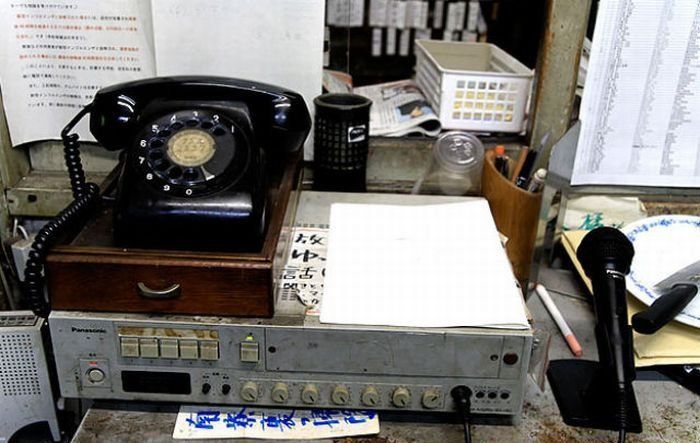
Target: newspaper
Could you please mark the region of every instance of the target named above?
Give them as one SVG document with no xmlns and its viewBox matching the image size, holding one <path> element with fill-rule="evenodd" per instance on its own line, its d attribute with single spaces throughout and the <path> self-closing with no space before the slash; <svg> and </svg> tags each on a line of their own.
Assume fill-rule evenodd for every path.
<svg viewBox="0 0 700 443">
<path fill-rule="evenodd" d="M 367 97 L 373 101 L 370 113 L 370 136 L 402 136 L 410 134 L 421 134 L 431 136 L 435 136 L 439 134 L 441 128 L 439 119 L 428 103 L 424 96 L 415 82 L 411 80 L 403 80 L 394 82 L 385 83 L 354 88 L 354 93 Z"/>
</svg>

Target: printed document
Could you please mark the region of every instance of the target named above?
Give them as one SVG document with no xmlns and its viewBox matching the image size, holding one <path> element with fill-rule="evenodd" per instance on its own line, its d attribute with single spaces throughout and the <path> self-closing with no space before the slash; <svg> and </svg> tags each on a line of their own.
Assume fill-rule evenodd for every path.
<svg viewBox="0 0 700 443">
<path fill-rule="evenodd" d="M 58 139 L 61 130 L 83 106 L 90 102 L 97 91 L 105 86 L 148 77 L 182 75 L 214 75 L 246 79 L 281 86 L 302 94 L 310 111 L 314 111 L 312 99 L 322 91 L 324 0 L 213 0 L 201 1 L 179 0 L 8 0 L 0 2 L 0 77 L 3 101 L 13 145 L 45 139 Z M 77 129 L 83 140 L 92 140 L 85 120 Z M 305 151 L 308 160 L 312 153 L 311 141 L 307 140 Z"/>
<path fill-rule="evenodd" d="M 0 1 L 0 80 L 2 84 L 2 98 L 13 145 L 39 140 L 58 138 L 61 130 L 93 97 L 100 88 L 107 85 L 155 76 L 151 26 L 150 3 L 139 0 L 109 0 L 97 2 L 90 0 L 10 1 Z M 83 140 L 94 140 L 88 130 L 87 120 L 83 120 L 77 130 Z"/>
<path fill-rule="evenodd" d="M 573 185 L 596 184 L 679 187 L 700 187 L 700 59 L 700 3 L 696 0 L 601 0 L 599 8 L 581 108 L 582 124 L 572 179 Z"/>
</svg>

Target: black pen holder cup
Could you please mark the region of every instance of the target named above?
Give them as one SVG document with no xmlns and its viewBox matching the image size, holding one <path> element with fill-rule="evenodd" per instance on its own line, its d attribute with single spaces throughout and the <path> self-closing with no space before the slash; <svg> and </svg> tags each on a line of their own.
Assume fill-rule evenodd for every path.
<svg viewBox="0 0 700 443">
<path fill-rule="evenodd" d="M 372 101 L 361 95 L 332 93 L 319 96 L 314 99 L 315 111 L 314 140 L 314 189 L 323 191 L 362 192 L 366 191 L 366 170 L 369 141 L 369 114 Z"/>
</svg>

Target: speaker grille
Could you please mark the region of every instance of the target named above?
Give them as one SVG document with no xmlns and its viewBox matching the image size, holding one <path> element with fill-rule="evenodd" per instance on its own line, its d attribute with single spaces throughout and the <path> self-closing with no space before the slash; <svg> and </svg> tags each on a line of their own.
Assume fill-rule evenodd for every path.
<svg viewBox="0 0 700 443">
<path fill-rule="evenodd" d="M 11 334 L 0 334 L 0 387 L 4 396 L 15 396 L 38 395 L 42 395 L 34 347 L 31 334 L 23 333 L 13 333 Z"/>
</svg>

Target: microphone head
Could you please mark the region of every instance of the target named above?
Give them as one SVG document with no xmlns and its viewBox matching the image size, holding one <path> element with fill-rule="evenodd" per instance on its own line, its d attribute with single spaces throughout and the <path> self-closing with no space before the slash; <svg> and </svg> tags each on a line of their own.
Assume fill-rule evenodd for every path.
<svg viewBox="0 0 700 443">
<path fill-rule="evenodd" d="M 617 229 L 609 227 L 600 227 L 589 232 L 584 238 L 578 248 L 576 255 L 586 274 L 590 278 L 592 273 L 598 272 L 605 269 L 615 270 L 624 274 L 628 274 L 634 253 L 634 249 L 632 243 L 622 232 Z"/>
</svg>

